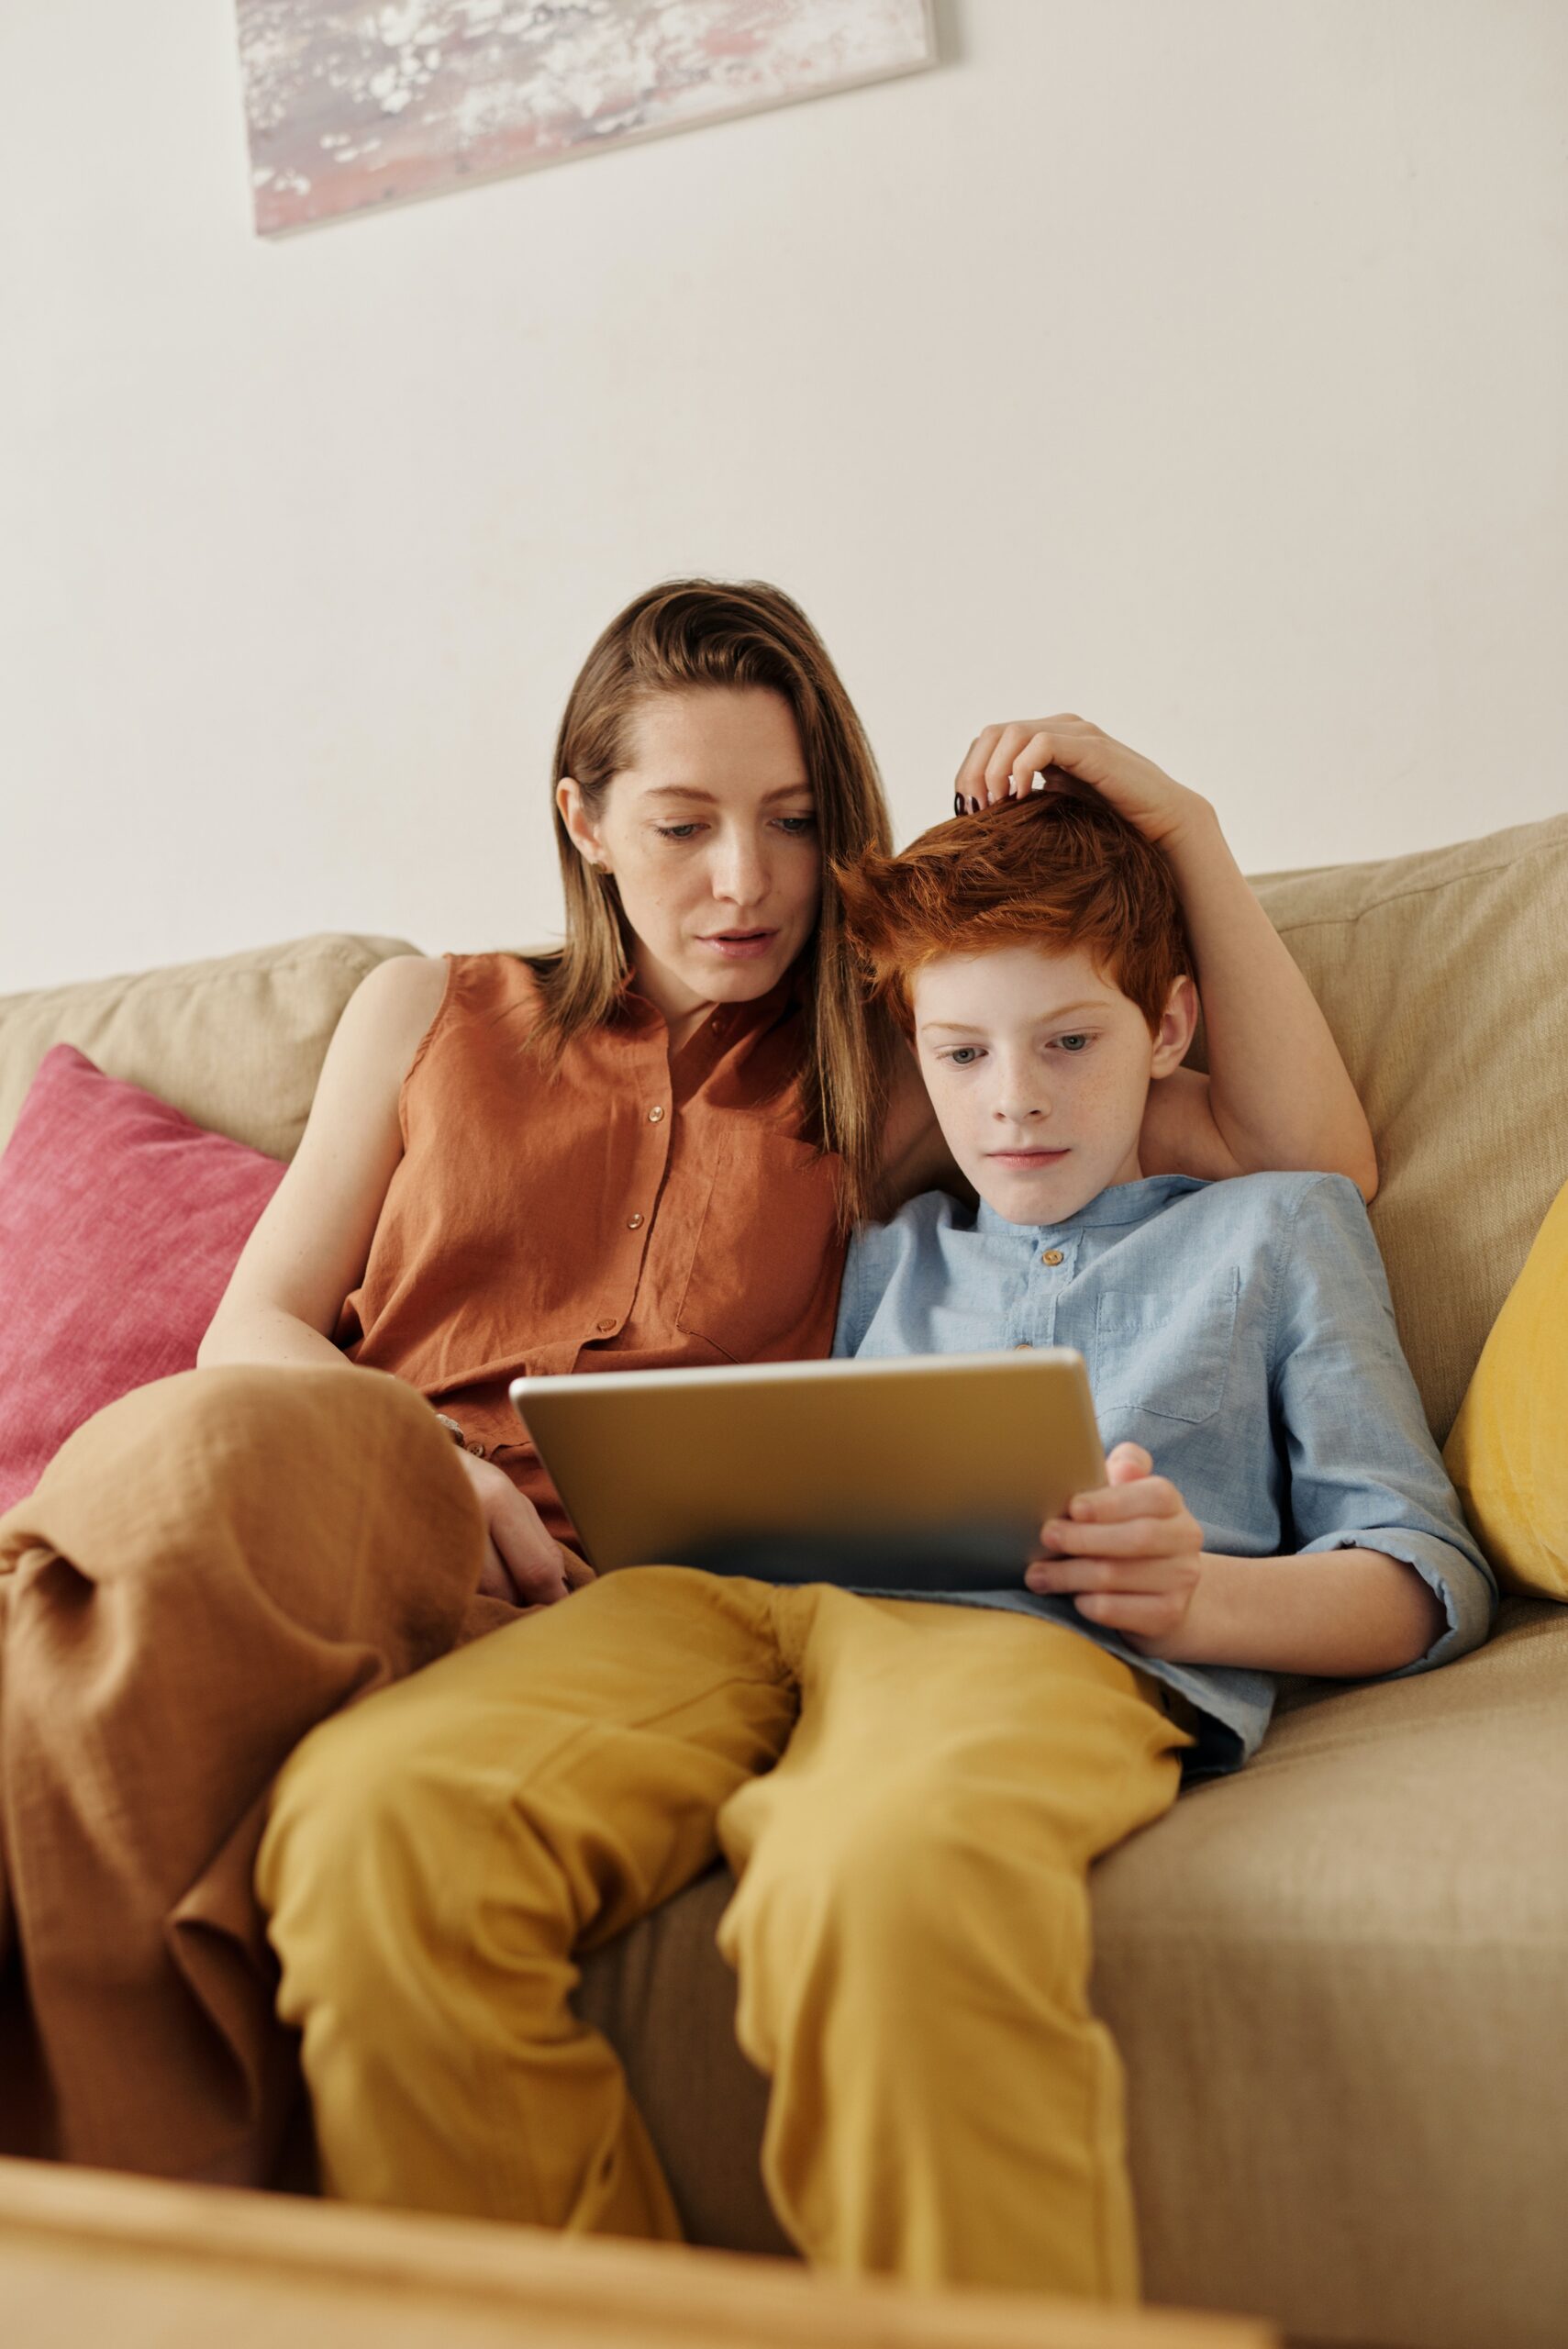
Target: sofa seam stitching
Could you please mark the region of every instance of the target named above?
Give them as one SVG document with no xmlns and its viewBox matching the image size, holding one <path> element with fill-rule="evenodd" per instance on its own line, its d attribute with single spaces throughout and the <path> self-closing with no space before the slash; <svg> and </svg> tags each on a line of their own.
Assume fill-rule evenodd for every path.
<svg viewBox="0 0 1568 2349">
<path fill-rule="evenodd" d="M 1379 896 L 1352 913 L 1307 914 L 1295 920 L 1284 920 L 1275 925 L 1281 935 L 1289 930 L 1350 925 L 1385 907 L 1510 872 L 1525 859 L 1516 858 L 1440 880 L 1418 884 Z M 1319 868 L 1315 877 L 1344 868 Z M 1282 876 L 1281 886 L 1290 876 Z"/>
</svg>

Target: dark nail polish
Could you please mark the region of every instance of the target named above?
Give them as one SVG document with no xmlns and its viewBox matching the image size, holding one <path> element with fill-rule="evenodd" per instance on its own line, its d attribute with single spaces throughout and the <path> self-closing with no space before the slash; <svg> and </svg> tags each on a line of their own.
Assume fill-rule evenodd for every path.
<svg viewBox="0 0 1568 2349">
<path fill-rule="evenodd" d="M 980 813 L 982 803 L 977 796 L 971 800 L 971 813 Z"/>
<path fill-rule="evenodd" d="M 962 814 L 965 810 L 965 803 L 963 796 L 955 792 L 953 807 L 955 816 Z"/>
</svg>

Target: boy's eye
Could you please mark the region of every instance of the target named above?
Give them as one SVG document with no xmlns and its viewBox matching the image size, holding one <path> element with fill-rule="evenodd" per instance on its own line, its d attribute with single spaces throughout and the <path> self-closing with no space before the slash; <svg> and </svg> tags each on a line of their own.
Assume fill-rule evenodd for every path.
<svg viewBox="0 0 1568 2349">
<path fill-rule="evenodd" d="M 962 1067 L 971 1065 L 980 1055 L 980 1047 L 958 1047 L 951 1050 L 943 1055 L 952 1065 Z"/>
<path fill-rule="evenodd" d="M 1075 1032 L 1060 1037 L 1057 1041 L 1062 1049 L 1070 1052 L 1081 1052 L 1091 1041 L 1086 1033 Z"/>
</svg>

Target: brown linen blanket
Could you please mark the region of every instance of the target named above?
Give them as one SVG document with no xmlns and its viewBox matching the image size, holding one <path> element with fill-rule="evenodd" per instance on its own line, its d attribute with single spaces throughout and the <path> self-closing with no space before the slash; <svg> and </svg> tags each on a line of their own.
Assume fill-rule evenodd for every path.
<svg viewBox="0 0 1568 2349">
<path fill-rule="evenodd" d="M 31 1496 L 0 1517 L 0 2151 L 225 2184 L 267 2184 L 300 2087 L 294 2044 L 273 2016 L 275 1970 L 250 1879 L 272 1778 L 313 1725 L 518 1611 L 475 1593 L 484 1549 L 481 1512 L 450 1442 L 416 1390 L 381 1371 L 326 1368 L 212 1367 L 158 1382 L 119 1399 L 67 1440 Z"/>
</svg>

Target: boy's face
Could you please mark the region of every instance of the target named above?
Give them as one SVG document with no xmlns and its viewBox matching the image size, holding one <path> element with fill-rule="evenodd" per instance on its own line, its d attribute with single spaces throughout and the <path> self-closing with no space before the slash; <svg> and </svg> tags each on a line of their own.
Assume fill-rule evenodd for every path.
<svg viewBox="0 0 1568 2349">
<path fill-rule="evenodd" d="M 1059 952 L 1020 943 L 977 954 L 943 956 L 919 969 L 911 986 L 917 1057 L 936 1114 L 955 1161 L 984 1199 L 1007 1220 L 1026 1224 L 1064 1221 L 1106 1186 L 1140 1178 L 1139 1139 L 1151 1080 L 1178 1067 L 1190 1042 L 1196 1013 L 1195 990 L 1186 977 L 1176 981 L 1158 1034 L 1152 1036 L 1142 1012 L 1081 948 Z"/>
</svg>

